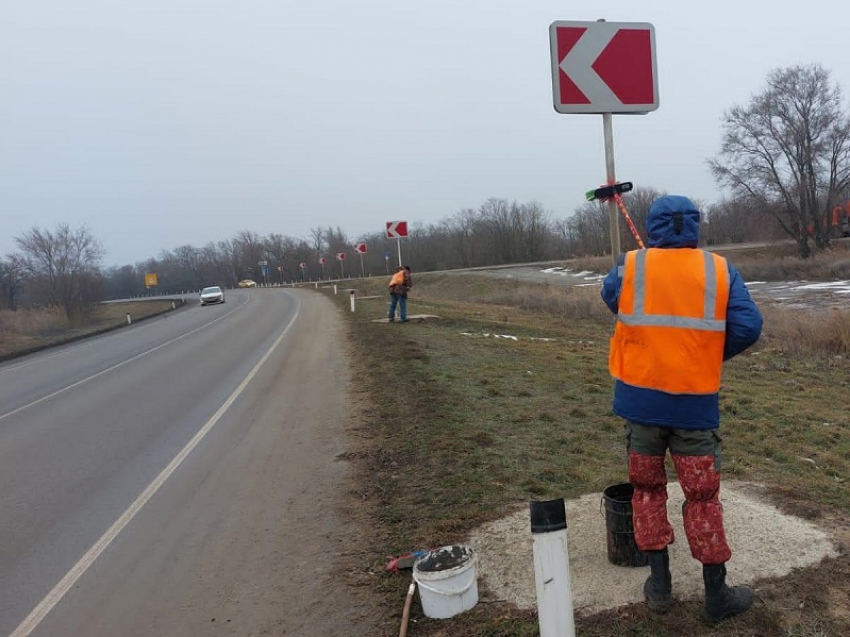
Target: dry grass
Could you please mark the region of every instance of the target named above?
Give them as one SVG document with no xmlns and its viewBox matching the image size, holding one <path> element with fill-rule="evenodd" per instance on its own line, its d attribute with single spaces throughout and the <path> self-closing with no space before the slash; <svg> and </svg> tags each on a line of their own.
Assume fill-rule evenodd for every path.
<svg viewBox="0 0 850 637">
<path fill-rule="evenodd" d="M 34 310 L 0 311 L 0 359 L 21 355 L 54 345 L 75 340 L 125 326 L 128 313 L 133 321 L 143 320 L 172 310 L 172 301 L 159 299 L 117 304 L 103 304 L 95 307 L 89 315 L 74 322 L 69 321 L 58 307 Z M 175 303 L 179 308 L 182 303 L 178 299 Z"/>
<path fill-rule="evenodd" d="M 507 279 L 486 278 L 473 275 L 421 275 L 416 284 L 416 296 L 421 298 L 434 296 L 442 299 L 516 308 L 530 312 L 536 312 L 561 322 L 570 322 L 576 320 L 586 320 L 613 325 L 613 316 L 601 300 L 598 287 L 566 287 L 542 284 L 538 285 Z"/>
<path fill-rule="evenodd" d="M 819 280 L 824 281 L 850 279 L 850 253 L 845 250 L 836 250 L 831 252 L 820 254 L 810 259 L 804 259 L 794 256 L 788 256 L 777 259 L 767 260 L 749 256 L 737 257 L 733 254 L 727 255 L 729 259 L 739 271 L 745 280 L 752 281 Z"/>
<path fill-rule="evenodd" d="M 775 304 L 766 304 L 761 307 L 765 320 L 764 334 L 758 347 L 763 350 L 770 349 L 780 351 L 788 355 L 822 356 L 840 361 L 850 355 L 850 310 L 843 310 L 836 308 L 806 312 L 785 307 Z"/>
<path fill-rule="evenodd" d="M 65 313 L 61 308 L 56 306 L 43 309 L 32 310 L 26 309 L 20 309 L 16 311 L 0 310 L 0 333 L 7 335 L 35 336 L 59 333 L 68 329 L 70 325 Z"/>
<path fill-rule="evenodd" d="M 608 327 L 613 326 L 615 318 L 601 300 L 599 287 L 563 287 L 471 276 L 423 275 L 417 283 L 416 294 L 424 298 L 432 297 L 454 301 L 462 301 L 506 308 L 514 308 L 548 317 L 562 326 L 577 321 L 587 321 Z M 766 302 L 760 306 L 765 318 L 763 336 L 756 349 L 772 349 L 786 353 L 829 358 L 850 356 L 850 311 L 835 308 L 804 311 Z"/>
</svg>

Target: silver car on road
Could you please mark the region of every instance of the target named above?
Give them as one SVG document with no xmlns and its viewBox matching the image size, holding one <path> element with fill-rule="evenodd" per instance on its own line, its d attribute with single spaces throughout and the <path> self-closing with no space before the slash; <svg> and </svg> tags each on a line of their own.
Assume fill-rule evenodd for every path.
<svg viewBox="0 0 850 637">
<path fill-rule="evenodd" d="M 225 295 L 223 290 L 218 286 L 210 286 L 212 287 L 207 287 L 202 290 L 200 296 L 200 305 L 202 306 L 214 303 L 225 303 Z"/>
</svg>

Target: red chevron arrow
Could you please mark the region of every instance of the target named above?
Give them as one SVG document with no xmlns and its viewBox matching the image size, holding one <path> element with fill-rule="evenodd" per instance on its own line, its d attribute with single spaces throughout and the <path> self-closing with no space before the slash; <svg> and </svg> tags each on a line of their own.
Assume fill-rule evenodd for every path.
<svg viewBox="0 0 850 637">
<path fill-rule="evenodd" d="M 593 69 L 623 104 L 648 104 L 653 102 L 654 92 L 652 66 L 652 50 L 649 30 L 641 29 L 619 29 L 592 65 Z"/>
</svg>

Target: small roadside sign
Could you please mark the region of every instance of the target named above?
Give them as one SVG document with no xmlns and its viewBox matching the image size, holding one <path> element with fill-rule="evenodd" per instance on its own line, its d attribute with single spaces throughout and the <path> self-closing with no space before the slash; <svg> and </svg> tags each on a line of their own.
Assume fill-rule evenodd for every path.
<svg viewBox="0 0 850 637">
<path fill-rule="evenodd" d="M 156 273 L 145 273 L 145 287 L 154 287 L 158 285 L 158 278 Z"/>
<path fill-rule="evenodd" d="M 407 221 L 392 221 L 386 223 L 386 238 L 404 238 L 408 236 L 408 232 Z"/>
</svg>

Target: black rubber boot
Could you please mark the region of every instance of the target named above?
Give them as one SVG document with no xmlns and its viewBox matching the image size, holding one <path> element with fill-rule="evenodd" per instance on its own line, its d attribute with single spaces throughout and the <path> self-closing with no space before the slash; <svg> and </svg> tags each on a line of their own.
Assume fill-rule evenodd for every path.
<svg viewBox="0 0 850 637">
<path fill-rule="evenodd" d="M 672 582 L 669 567 L 669 556 L 667 548 L 657 551 L 646 551 L 651 571 L 650 575 L 644 585 L 644 595 L 649 608 L 654 611 L 662 613 L 667 611 L 672 604 Z"/>
<path fill-rule="evenodd" d="M 713 625 L 725 619 L 742 613 L 749 609 L 753 602 L 753 590 L 747 586 L 738 586 L 730 587 L 725 584 L 726 570 L 725 563 L 715 565 L 703 565 L 703 575 L 706 593 L 705 606 L 705 615 L 708 622 Z"/>
</svg>

